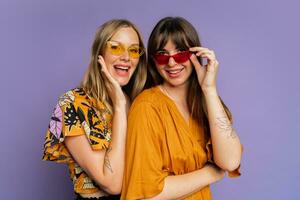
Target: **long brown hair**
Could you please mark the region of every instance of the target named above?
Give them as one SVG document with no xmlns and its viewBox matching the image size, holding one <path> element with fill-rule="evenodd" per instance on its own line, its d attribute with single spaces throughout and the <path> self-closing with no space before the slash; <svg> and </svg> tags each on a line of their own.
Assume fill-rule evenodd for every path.
<svg viewBox="0 0 300 200">
<path fill-rule="evenodd" d="M 89 96 L 98 100 L 101 100 L 111 111 L 112 104 L 110 99 L 104 82 L 105 80 L 101 72 L 101 66 L 98 62 L 98 55 L 104 55 L 106 48 L 107 41 L 111 40 L 110 39 L 120 28 L 129 27 L 133 28 L 137 34 L 139 39 L 139 44 L 142 49 L 145 49 L 142 39 L 141 35 L 135 25 L 129 21 L 124 19 L 114 19 L 105 23 L 98 28 L 95 37 L 93 44 L 92 43 L 90 62 L 88 68 L 84 76 L 80 86 L 84 88 Z M 128 84 L 122 87 L 123 90 L 130 98 L 132 100 L 140 93 L 144 86 L 146 79 L 147 74 L 146 61 L 146 52 L 140 56 L 138 65 Z"/>
<path fill-rule="evenodd" d="M 164 80 L 158 72 L 155 66 L 155 63 L 152 56 L 159 50 L 163 49 L 163 48 L 170 39 L 178 49 L 184 50 L 188 50 L 190 47 L 201 46 L 200 40 L 197 32 L 193 25 L 185 19 L 181 17 L 165 17 L 158 22 L 151 33 L 148 42 L 148 46 L 147 50 L 148 54 L 148 71 L 149 75 L 147 79 L 147 88 L 162 84 Z M 196 120 L 202 125 L 206 133 L 210 133 L 208 119 L 208 115 L 207 108 L 203 92 L 199 84 L 196 72 L 195 72 L 194 67 L 192 73 L 189 78 L 188 94 L 186 99 L 191 116 Z M 231 121 L 231 113 L 223 102 L 221 98 L 220 98 L 226 113 Z M 198 60 L 202 63 L 201 59 Z"/>
</svg>

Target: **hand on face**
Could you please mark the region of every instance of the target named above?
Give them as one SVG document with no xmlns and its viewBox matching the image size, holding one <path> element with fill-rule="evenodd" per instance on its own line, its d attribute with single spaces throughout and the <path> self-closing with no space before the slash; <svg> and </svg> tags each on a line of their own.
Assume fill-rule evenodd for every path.
<svg viewBox="0 0 300 200">
<path fill-rule="evenodd" d="M 211 50 L 207 48 L 201 47 L 193 47 L 189 49 L 193 53 L 190 59 L 194 66 L 198 77 L 198 81 L 201 86 L 201 87 L 204 92 L 210 90 L 216 90 L 216 78 L 219 64 L 217 60 L 216 59 L 214 51 Z M 197 58 L 198 57 L 200 57 L 207 58 L 208 62 L 206 66 L 202 66 L 199 62 Z"/>
<path fill-rule="evenodd" d="M 107 43 L 106 49 L 101 56 L 98 56 L 98 62 L 101 64 L 103 77 L 105 78 L 105 85 L 107 89 L 109 95 L 113 103 L 114 107 L 119 106 L 123 106 L 126 102 L 126 98 L 123 92 L 121 87 L 126 85 L 130 80 L 133 74 L 137 67 L 139 61 L 140 51 L 139 40 L 139 36 L 133 28 L 129 27 L 123 27 L 116 31 Z"/>
<path fill-rule="evenodd" d="M 107 41 L 106 48 L 102 55 L 106 63 L 107 69 L 108 71 L 115 80 L 118 81 L 121 86 L 127 85 L 131 78 L 139 62 L 139 58 L 140 54 L 139 55 L 140 48 L 139 43 L 139 39 L 138 35 L 134 29 L 130 27 L 124 27 L 116 31 L 111 38 Z"/>
<path fill-rule="evenodd" d="M 101 70 L 104 78 L 105 80 L 105 85 L 107 89 L 109 95 L 112 101 L 114 106 L 115 106 L 124 101 L 126 101 L 126 99 L 121 87 L 118 81 L 114 79 L 110 73 L 108 71 L 107 66 L 102 56 L 100 54 L 98 57 L 98 61 L 101 66 Z"/>
</svg>

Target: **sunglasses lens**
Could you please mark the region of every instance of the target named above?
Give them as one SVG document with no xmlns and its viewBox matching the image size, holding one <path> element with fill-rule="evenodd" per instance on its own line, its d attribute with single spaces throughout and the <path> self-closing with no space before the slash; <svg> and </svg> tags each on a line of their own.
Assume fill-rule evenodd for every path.
<svg viewBox="0 0 300 200">
<path fill-rule="evenodd" d="M 125 48 L 121 43 L 112 41 L 108 41 L 107 44 L 108 50 L 109 50 L 111 54 L 116 55 L 118 56 L 123 54 L 124 53 L 126 49 Z M 129 56 L 132 58 L 138 58 L 143 54 L 143 50 L 140 46 L 136 45 L 134 45 L 127 48 L 129 49 L 127 49 Z"/>
<path fill-rule="evenodd" d="M 130 57 L 133 58 L 139 58 L 140 56 L 141 54 L 142 56 L 143 50 L 138 46 L 132 46 L 128 48 L 128 52 Z"/>
<path fill-rule="evenodd" d="M 161 65 L 165 65 L 168 64 L 170 56 L 165 54 L 158 54 L 154 55 L 154 58 L 157 63 L 157 64 Z"/>
<path fill-rule="evenodd" d="M 122 55 L 120 54 L 124 53 L 124 47 L 120 44 L 116 42 L 108 41 L 107 44 L 108 50 L 114 55 Z"/>
<path fill-rule="evenodd" d="M 172 56 L 174 59 L 176 63 L 183 63 L 187 61 L 187 59 L 188 61 L 191 55 L 191 52 L 187 51 L 183 51 L 181 52 L 180 52 Z"/>
<path fill-rule="evenodd" d="M 171 57 L 175 60 L 176 63 L 183 63 L 189 60 L 190 56 L 192 55 L 191 52 L 187 51 L 183 51 L 181 52 L 180 52 L 176 54 L 171 56 L 167 54 L 159 54 L 159 53 L 155 55 L 154 56 L 155 61 L 160 65 L 164 65 L 168 64 L 170 56 Z"/>
</svg>

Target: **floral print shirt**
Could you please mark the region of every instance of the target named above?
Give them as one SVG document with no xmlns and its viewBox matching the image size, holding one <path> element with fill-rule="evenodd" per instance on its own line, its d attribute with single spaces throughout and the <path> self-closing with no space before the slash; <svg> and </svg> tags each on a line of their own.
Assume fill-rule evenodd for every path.
<svg viewBox="0 0 300 200">
<path fill-rule="evenodd" d="M 64 139 L 67 137 L 72 137 L 81 135 L 85 135 L 89 142 L 93 150 L 99 150 L 107 148 L 111 139 L 111 123 L 112 115 L 105 105 L 101 102 L 87 95 L 83 88 L 76 88 L 67 92 L 60 97 L 51 117 L 44 144 L 44 149 L 43 160 L 53 161 L 59 163 L 65 163 L 69 166 L 70 177 L 74 185 L 74 192 L 81 194 L 88 194 L 97 192 L 101 190 L 94 181 L 90 179 L 80 166 L 76 163 L 68 151 L 64 143 Z"/>
</svg>

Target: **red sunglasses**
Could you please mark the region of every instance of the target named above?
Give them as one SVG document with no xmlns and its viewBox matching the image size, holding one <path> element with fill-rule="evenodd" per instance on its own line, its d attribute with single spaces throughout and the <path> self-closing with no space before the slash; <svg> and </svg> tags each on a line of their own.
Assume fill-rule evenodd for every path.
<svg viewBox="0 0 300 200">
<path fill-rule="evenodd" d="M 170 58 L 172 57 L 175 61 L 177 63 L 183 63 L 187 61 L 191 57 L 192 53 L 189 51 L 181 51 L 173 55 L 171 55 L 160 53 L 155 54 L 153 57 L 157 63 L 157 64 L 161 65 L 165 65 L 168 64 Z"/>
</svg>

